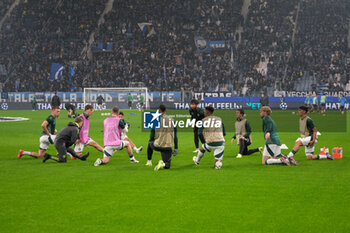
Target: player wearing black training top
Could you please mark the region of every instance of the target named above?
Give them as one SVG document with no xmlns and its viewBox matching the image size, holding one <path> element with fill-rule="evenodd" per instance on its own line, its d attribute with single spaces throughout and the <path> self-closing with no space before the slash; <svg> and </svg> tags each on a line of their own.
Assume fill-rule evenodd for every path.
<svg viewBox="0 0 350 233">
<path fill-rule="evenodd" d="M 58 152 L 57 156 L 50 155 L 46 153 L 43 160 L 44 164 L 48 159 L 51 159 L 57 162 L 66 162 L 67 160 L 67 152 L 71 154 L 72 156 L 77 158 L 81 160 L 85 160 L 89 156 L 89 152 L 83 156 L 79 156 L 71 147 L 76 141 L 78 139 L 79 131 L 83 124 L 83 120 L 81 117 L 77 117 L 74 122 L 69 122 L 67 126 L 64 128 L 58 133 L 54 142 L 54 144 Z"/>
</svg>

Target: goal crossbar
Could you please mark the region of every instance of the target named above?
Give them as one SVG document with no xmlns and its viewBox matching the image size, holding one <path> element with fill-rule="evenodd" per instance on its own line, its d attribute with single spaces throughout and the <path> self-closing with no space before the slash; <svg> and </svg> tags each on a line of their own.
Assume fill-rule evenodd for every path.
<svg viewBox="0 0 350 233">
<path fill-rule="evenodd" d="M 136 92 L 141 93 L 139 92 L 144 93 L 144 100 L 145 108 L 148 109 L 149 109 L 149 103 L 148 92 L 148 88 L 144 87 L 133 87 L 127 88 L 129 87 L 119 88 L 113 88 L 107 87 L 109 88 L 84 88 L 83 95 L 83 97 L 84 107 L 88 101 L 86 97 L 89 92 L 97 92 L 98 94 L 102 94 L 106 92 L 129 92 L 134 93 Z"/>
</svg>

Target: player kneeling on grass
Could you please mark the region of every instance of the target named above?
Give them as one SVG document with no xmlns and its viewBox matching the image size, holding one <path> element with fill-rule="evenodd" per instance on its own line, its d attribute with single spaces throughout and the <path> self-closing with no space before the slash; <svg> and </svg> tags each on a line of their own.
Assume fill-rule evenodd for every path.
<svg viewBox="0 0 350 233">
<path fill-rule="evenodd" d="M 97 149 L 98 151 L 103 152 L 103 147 L 102 147 L 96 142 L 89 137 L 89 133 L 90 117 L 93 113 L 94 110 L 92 105 L 86 105 L 85 107 L 85 111 L 83 114 L 79 115 L 83 120 L 83 125 L 81 129 L 79 134 L 79 138 L 76 142 L 76 144 L 74 148 L 74 151 L 81 154 L 85 146 L 89 145 Z"/>
<path fill-rule="evenodd" d="M 244 110 L 242 109 L 237 109 L 236 114 L 235 130 L 235 134 L 232 138 L 231 143 L 232 145 L 234 143 L 235 139 L 237 139 L 237 143 L 239 146 L 239 152 L 237 156 L 235 157 L 240 158 L 244 155 L 249 155 L 257 152 L 262 151 L 262 147 L 257 148 L 248 150 L 248 147 L 251 143 L 251 127 L 248 120 L 244 118 Z"/>
<path fill-rule="evenodd" d="M 200 138 L 205 142 L 202 146 L 198 153 L 198 155 L 193 157 L 193 160 L 196 165 L 199 165 L 200 160 L 204 155 L 205 151 L 209 152 L 214 151 L 214 156 L 215 158 L 214 165 L 216 169 L 220 169 L 222 166 L 222 161 L 224 153 L 225 140 L 224 136 L 226 135 L 224 125 L 220 117 L 213 116 L 214 108 L 211 106 L 206 106 L 204 112 L 204 117 L 202 121 L 202 127 L 200 128 L 198 133 Z"/>
<path fill-rule="evenodd" d="M 61 130 L 60 131 L 57 135 L 55 139 L 54 144 L 58 152 L 57 156 L 50 155 L 46 153 L 44 157 L 43 162 L 44 163 L 49 159 L 51 159 L 57 162 L 66 162 L 67 160 L 67 153 L 69 153 L 73 156 L 81 160 L 85 161 L 89 155 L 89 153 L 88 153 L 83 156 L 78 155 L 71 146 L 75 143 L 78 137 L 79 131 L 83 124 L 83 119 L 80 117 L 76 117 L 78 118 L 75 118 L 74 122 L 69 122 L 67 126 Z"/>
<path fill-rule="evenodd" d="M 135 145 L 131 140 L 126 134 L 127 133 L 130 126 L 130 124 L 124 120 L 124 113 L 122 112 L 119 113 L 119 118 L 122 120 L 120 121 L 124 121 L 125 127 L 122 131 L 122 140 L 124 141 L 128 141 L 130 145 L 130 146 L 136 153 L 140 153 L 142 151 L 143 147 L 141 145 L 138 149 Z"/>
<path fill-rule="evenodd" d="M 327 153 L 326 155 L 314 155 L 315 145 L 317 142 L 317 130 L 311 118 L 307 116 L 308 108 L 305 106 L 300 106 L 298 110 L 298 115 L 300 116 L 299 125 L 299 126 L 301 137 L 297 139 L 292 151 L 288 154 L 289 161 L 296 165 L 297 165 L 293 157 L 298 151 L 301 146 L 305 146 L 305 153 L 307 157 L 308 160 L 327 159 L 334 160 L 334 159 L 331 155 Z"/>
<path fill-rule="evenodd" d="M 154 150 L 161 153 L 162 160 L 159 160 L 158 164 L 155 166 L 154 170 L 157 171 L 161 169 L 170 169 L 171 164 L 172 154 L 176 156 L 178 152 L 178 145 L 177 130 L 173 123 L 173 119 L 166 115 L 166 108 L 164 105 L 160 105 L 157 112 L 159 111 L 161 115 L 160 118 L 160 129 L 152 129 L 151 132 L 150 139 L 147 150 L 148 161 L 146 165 L 151 167 L 152 163 L 152 155 Z M 174 145 L 174 151 L 171 150 Z"/>
<path fill-rule="evenodd" d="M 95 162 L 93 166 L 97 166 L 109 163 L 110 159 L 113 155 L 116 150 L 121 150 L 126 147 L 127 147 L 128 152 L 130 159 L 131 162 L 138 162 L 134 157 L 132 153 L 132 148 L 130 147 L 130 143 L 127 141 L 123 141 L 122 138 L 122 131 L 125 127 L 124 121 L 123 121 L 118 117 L 119 113 L 119 108 L 115 106 L 112 110 L 112 116 L 105 119 L 104 122 L 104 145 L 105 147 L 103 151 L 104 155 L 103 159 L 98 158 Z"/>
<path fill-rule="evenodd" d="M 51 115 L 47 117 L 45 121 L 42 123 L 41 127 L 43 128 L 43 132 L 41 133 L 40 142 L 39 152 L 38 153 L 34 152 L 24 151 L 21 149 L 18 154 L 18 158 L 20 158 L 24 155 L 28 155 L 35 158 L 43 158 L 50 144 L 53 144 L 56 136 L 53 134 L 57 134 L 57 130 L 55 129 L 56 123 L 56 117 L 57 119 L 60 113 L 60 108 L 57 106 L 53 106 L 51 110 Z"/>
<path fill-rule="evenodd" d="M 289 161 L 287 157 L 281 154 L 281 145 L 277 130 L 276 124 L 275 123 L 270 116 L 271 112 L 271 108 L 267 106 L 263 106 L 260 110 L 260 116 L 263 120 L 263 129 L 265 140 L 265 146 L 263 151 L 262 164 L 268 165 L 279 164 L 284 164 L 289 166 L 290 165 Z"/>
</svg>

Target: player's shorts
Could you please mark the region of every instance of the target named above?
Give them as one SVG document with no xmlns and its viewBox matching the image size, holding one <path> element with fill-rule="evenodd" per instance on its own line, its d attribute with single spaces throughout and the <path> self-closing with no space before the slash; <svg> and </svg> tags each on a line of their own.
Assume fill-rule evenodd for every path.
<svg viewBox="0 0 350 233">
<path fill-rule="evenodd" d="M 340 110 L 343 111 L 344 111 L 345 106 L 344 108 L 344 106 L 340 106 Z"/>
<path fill-rule="evenodd" d="M 220 146 L 211 146 L 206 143 L 205 142 L 202 146 L 203 149 L 209 152 L 213 151 L 214 153 L 214 157 L 219 160 L 222 160 L 224 154 L 224 150 L 225 146 L 224 144 Z"/>
<path fill-rule="evenodd" d="M 317 104 L 313 104 L 313 108 L 315 109 L 319 106 Z"/>
<path fill-rule="evenodd" d="M 313 155 L 315 148 L 315 144 L 317 143 L 317 139 L 316 139 L 314 144 L 312 146 L 308 146 L 308 145 L 311 140 L 311 136 L 307 136 L 309 137 L 299 138 L 295 141 L 301 141 L 303 146 L 305 146 L 305 152 L 306 156 L 311 155 Z"/>
<path fill-rule="evenodd" d="M 321 103 L 321 106 L 325 106 L 325 103 Z"/>
<path fill-rule="evenodd" d="M 274 157 L 279 156 L 281 153 L 281 146 L 276 144 L 265 144 L 263 152 L 263 156 L 267 156 Z"/>
<path fill-rule="evenodd" d="M 140 103 L 140 106 L 143 107 L 144 105 L 144 103 Z"/>
<path fill-rule="evenodd" d="M 113 156 L 114 152 L 117 150 L 122 150 L 124 148 L 125 144 L 123 141 L 122 141 L 120 145 L 118 146 L 105 146 L 103 151 L 104 153 L 104 157 L 109 157 Z"/>
<path fill-rule="evenodd" d="M 100 101 L 97 102 L 98 105 L 102 105 L 102 102 Z"/>
<path fill-rule="evenodd" d="M 84 147 L 91 143 L 92 142 L 94 142 L 94 140 L 90 138 L 89 139 L 86 143 L 79 143 L 75 145 L 74 150 L 75 152 L 80 153 L 83 151 Z"/>
<path fill-rule="evenodd" d="M 50 144 L 49 139 L 48 141 L 49 136 L 48 135 L 44 135 L 40 137 L 40 149 L 43 150 L 47 150 Z M 56 135 L 51 135 L 52 142 L 53 141 L 54 141 L 56 137 Z"/>
<path fill-rule="evenodd" d="M 128 101 L 128 106 L 131 107 L 132 106 L 132 102 L 130 101 Z"/>
</svg>

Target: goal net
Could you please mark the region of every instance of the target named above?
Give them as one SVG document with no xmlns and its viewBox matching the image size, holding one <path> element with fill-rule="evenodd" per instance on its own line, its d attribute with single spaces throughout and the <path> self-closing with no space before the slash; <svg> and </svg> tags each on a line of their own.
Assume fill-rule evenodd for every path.
<svg viewBox="0 0 350 233">
<path fill-rule="evenodd" d="M 82 98 L 85 106 L 87 104 L 93 104 L 93 105 L 97 104 L 99 95 L 103 97 L 102 104 L 104 109 L 111 109 L 115 106 L 117 106 L 121 109 L 126 109 L 130 108 L 129 105 L 129 99 L 128 98 L 130 93 L 132 98 L 131 103 L 131 109 L 138 109 L 140 108 L 142 97 L 143 99 L 143 109 L 149 109 L 148 88 L 144 87 L 131 87 L 129 88 L 84 88 L 84 90 Z"/>
</svg>

